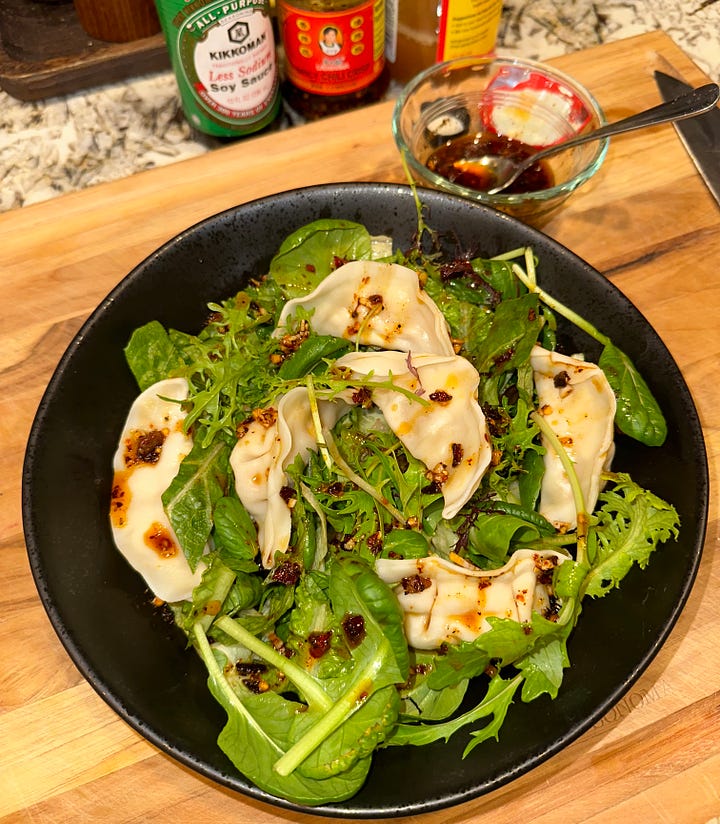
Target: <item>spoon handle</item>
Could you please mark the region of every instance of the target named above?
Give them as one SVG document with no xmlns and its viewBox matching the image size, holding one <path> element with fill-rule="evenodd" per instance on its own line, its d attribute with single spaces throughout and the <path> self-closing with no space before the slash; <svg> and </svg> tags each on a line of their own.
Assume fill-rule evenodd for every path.
<svg viewBox="0 0 720 824">
<path fill-rule="evenodd" d="M 569 148 L 589 141 L 627 132 L 641 128 L 684 119 L 700 114 L 707 111 L 717 104 L 720 94 L 720 88 L 717 84 L 711 83 L 694 89 L 649 109 L 623 119 L 614 123 L 610 123 L 591 132 L 579 135 L 566 141 L 561 144 L 563 148 Z"/>
<path fill-rule="evenodd" d="M 706 112 L 716 105 L 720 96 L 720 87 L 716 84 L 710 83 L 689 91 L 661 104 L 613 123 L 608 124 L 592 131 L 578 135 L 567 140 L 541 150 L 530 156 L 516 167 L 511 177 L 488 193 L 493 194 L 503 190 L 517 179 L 521 173 L 540 160 L 579 145 L 592 141 L 650 126 L 685 119 Z"/>
</svg>

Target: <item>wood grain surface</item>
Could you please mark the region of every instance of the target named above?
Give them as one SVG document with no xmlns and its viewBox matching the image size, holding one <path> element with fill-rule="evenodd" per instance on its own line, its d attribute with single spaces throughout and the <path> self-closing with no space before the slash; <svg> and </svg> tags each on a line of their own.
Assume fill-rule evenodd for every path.
<svg viewBox="0 0 720 824">
<path fill-rule="evenodd" d="M 0 635 L 0 822 L 194 822 L 206 820 L 260 824 L 322 821 L 317 816 L 293 814 L 236 795 L 189 771 L 142 739 L 104 704 L 70 662 L 46 617 L 31 578 L 22 534 L 20 492 L 23 454 L 34 412 L 58 359 L 90 311 L 129 270 L 162 243 L 201 218 L 254 198 L 312 183 L 370 180 L 403 181 L 403 174 L 390 132 L 391 102 L 295 129 L 248 140 L 201 157 L 0 215 Z M 603 168 L 544 229 L 611 278 L 642 311 L 666 342 L 691 388 L 705 432 L 711 471 L 710 517 L 703 561 L 688 603 L 660 654 L 621 702 L 574 744 L 514 783 L 460 807 L 413 818 L 421 824 L 619 822 L 703 824 L 720 816 L 720 564 L 718 560 L 718 460 L 720 449 L 720 210 L 708 193 L 670 125 L 614 138 Z M 708 80 L 665 34 L 653 33 L 553 60 L 592 89 L 611 121 L 659 101 L 651 70 L 671 66 L 694 85 Z"/>
</svg>

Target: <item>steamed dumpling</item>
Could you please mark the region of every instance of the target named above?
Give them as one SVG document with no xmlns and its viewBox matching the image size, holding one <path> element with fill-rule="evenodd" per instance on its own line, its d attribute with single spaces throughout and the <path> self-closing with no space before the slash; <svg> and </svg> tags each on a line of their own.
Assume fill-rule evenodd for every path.
<svg viewBox="0 0 720 824">
<path fill-rule="evenodd" d="M 317 449 L 316 436 L 307 389 L 303 387 L 295 387 L 281 398 L 276 409 L 270 408 L 249 424 L 233 449 L 230 460 L 235 479 L 235 488 L 239 498 L 257 524 L 263 567 L 270 569 L 274 563 L 275 553 L 287 551 L 291 533 L 291 513 L 282 492 L 288 483 L 285 469 L 299 455 L 306 461 L 309 451 Z M 320 401 L 318 405 L 322 426 L 330 429 L 347 407 L 341 402 Z"/>
<path fill-rule="evenodd" d="M 454 351 L 445 319 L 437 305 L 420 287 L 417 272 L 402 265 L 363 260 L 350 262 L 338 268 L 323 280 L 314 291 L 303 297 L 291 300 L 284 307 L 279 318 L 276 336 L 282 334 L 288 318 L 294 315 L 299 307 L 313 311 L 311 326 L 317 334 L 333 335 L 365 345 L 391 350 L 453 355 Z"/>
<path fill-rule="evenodd" d="M 360 352 L 346 354 L 336 362 L 336 367 L 343 367 L 358 375 L 367 376 L 371 373 L 374 379 L 386 382 L 391 375 L 394 384 L 419 396 L 417 400 L 389 388 L 372 389 L 372 401 L 381 410 L 388 425 L 414 457 L 423 462 L 439 485 L 444 498 L 443 518 L 452 518 L 476 491 L 491 459 L 491 449 L 484 415 L 477 401 L 479 375 L 469 361 L 457 355 L 409 354 L 398 352 Z"/>
<path fill-rule="evenodd" d="M 491 570 L 481 570 L 459 565 L 434 555 L 418 559 L 376 559 L 375 566 L 378 576 L 393 588 L 404 615 L 404 625 L 408 643 L 417 649 L 435 649 L 446 643 L 471 642 L 490 627 L 488 617 L 508 618 L 522 623 L 531 621 L 533 611 L 543 614 L 552 606 L 552 570 L 567 557 L 551 550 L 538 551 L 519 549 L 502 568 Z"/>
<path fill-rule="evenodd" d="M 195 586 L 199 583 L 205 566 L 201 563 L 192 572 L 163 508 L 161 497 L 177 474 L 181 461 L 192 449 L 192 439 L 182 431 L 186 415 L 179 402 L 188 397 L 188 384 L 184 378 L 162 380 L 148 388 L 134 401 L 127 418 L 113 462 L 114 475 L 111 504 L 111 528 L 116 545 L 131 565 L 142 575 L 151 591 L 160 599 L 170 602 L 189 599 Z"/>
<path fill-rule="evenodd" d="M 574 464 L 587 510 L 592 511 L 596 505 L 601 486 L 601 473 L 610 466 L 614 451 L 613 435 L 616 398 L 602 370 L 595 364 L 549 351 L 536 345 L 530 355 L 539 402 L 539 411 L 558 438 Z M 577 527 L 577 515 L 569 480 L 557 454 L 550 443 L 543 439 L 543 444 L 547 450 L 544 458 L 545 470 L 542 482 L 539 510 L 558 530 L 565 531 Z"/>
</svg>

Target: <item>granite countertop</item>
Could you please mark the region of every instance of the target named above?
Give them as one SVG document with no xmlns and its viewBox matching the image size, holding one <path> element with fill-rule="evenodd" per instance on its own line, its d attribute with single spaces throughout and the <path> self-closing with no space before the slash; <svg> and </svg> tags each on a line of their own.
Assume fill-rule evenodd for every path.
<svg viewBox="0 0 720 824">
<path fill-rule="evenodd" d="M 165 165 L 212 150 L 219 142 L 193 131 L 183 116 L 173 73 L 166 72 L 33 103 L 19 101 L 0 90 L 0 211 L 6 211 L 158 166 Z M 521 56 L 542 60 L 572 51 L 658 29 L 664 30 L 714 81 L 720 79 L 720 0 L 522 0 L 506 0 L 497 45 Z M 290 125 L 294 116 L 286 109 L 278 126 Z"/>
</svg>

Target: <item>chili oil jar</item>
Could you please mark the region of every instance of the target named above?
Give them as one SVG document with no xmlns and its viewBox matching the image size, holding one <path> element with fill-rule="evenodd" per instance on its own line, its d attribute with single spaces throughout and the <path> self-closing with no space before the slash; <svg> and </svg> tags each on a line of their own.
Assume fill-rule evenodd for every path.
<svg viewBox="0 0 720 824">
<path fill-rule="evenodd" d="M 288 105 L 306 119 L 311 120 L 337 113 L 379 100 L 387 90 L 388 80 L 384 55 L 385 23 L 385 0 L 277 0 L 277 7 L 280 37 L 284 53 L 284 74 L 283 95 Z"/>
</svg>

